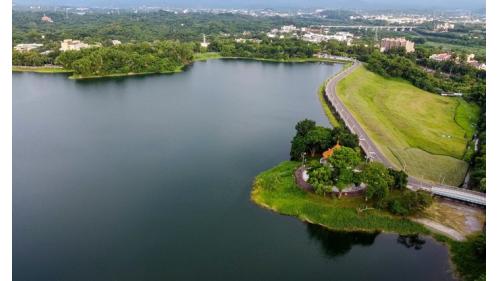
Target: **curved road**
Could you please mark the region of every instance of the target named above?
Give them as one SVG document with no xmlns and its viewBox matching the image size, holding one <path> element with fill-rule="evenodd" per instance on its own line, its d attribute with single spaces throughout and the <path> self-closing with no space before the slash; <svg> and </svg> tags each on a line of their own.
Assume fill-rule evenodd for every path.
<svg viewBox="0 0 500 281">
<path fill-rule="evenodd" d="M 351 132 L 358 135 L 360 145 L 369 159 L 375 161 L 381 162 L 386 166 L 392 168 L 397 168 L 384 155 L 370 138 L 362 127 L 353 116 L 341 101 L 336 93 L 336 86 L 338 82 L 351 73 L 362 64 L 355 60 L 352 65 L 340 73 L 329 80 L 326 86 L 326 95 L 329 102 L 337 112 Z M 408 188 L 415 190 L 423 189 L 436 195 L 479 205 L 486 206 L 486 197 L 484 193 L 469 190 L 447 185 L 427 182 L 409 175 L 408 180 Z"/>
</svg>

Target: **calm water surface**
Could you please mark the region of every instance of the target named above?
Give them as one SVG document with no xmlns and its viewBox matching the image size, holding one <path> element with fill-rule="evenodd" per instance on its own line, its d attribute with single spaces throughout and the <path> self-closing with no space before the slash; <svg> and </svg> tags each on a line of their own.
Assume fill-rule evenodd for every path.
<svg viewBox="0 0 500 281">
<path fill-rule="evenodd" d="M 13 272 L 15 280 L 339 280 L 451 280 L 446 248 L 428 238 L 424 240 L 390 234 L 336 233 L 261 209 L 248 201 L 253 176 L 287 159 L 295 123 L 304 118 L 316 119 L 320 125 L 328 125 L 315 93 L 321 81 L 340 70 L 340 65 L 312 64 L 276 64 L 256 62 L 214 60 L 196 64 L 181 74 L 87 81 L 72 81 L 62 75 L 13 73 Z"/>
</svg>

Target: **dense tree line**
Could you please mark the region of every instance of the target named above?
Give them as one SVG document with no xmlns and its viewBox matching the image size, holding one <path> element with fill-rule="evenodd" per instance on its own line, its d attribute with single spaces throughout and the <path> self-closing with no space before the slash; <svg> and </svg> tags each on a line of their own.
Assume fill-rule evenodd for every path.
<svg viewBox="0 0 500 281">
<path fill-rule="evenodd" d="M 340 42 L 335 40 L 331 40 L 329 41 L 320 43 L 321 51 L 330 54 L 330 55 L 343 56 L 355 58 L 361 61 L 366 61 L 370 55 L 375 49 L 372 44 L 362 44 L 360 41 L 360 44 L 348 45 L 344 42 Z"/>
<path fill-rule="evenodd" d="M 68 38 L 76 38 L 90 42 L 102 42 L 108 39 L 116 39 L 125 42 L 138 42 L 160 40 L 179 40 L 183 42 L 201 41 L 201 34 L 205 34 L 212 40 L 218 37 L 222 38 L 228 34 L 239 37 L 244 32 L 250 32 L 253 36 L 267 32 L 271 29 L 284 25 L 308 26 L 312 25 L 347 22 L 338 18 L 332 19 L 325 19 L 309 17 L 258 17 L 247 15 L 228 13 L 206 13 L 202 12 L 176 13 L 162 10 L 136 13 L 131 10 L 122 10 L 118 13 L 107 14 L 105 10 L 99 10 L 91 9 L 84 15 L 78 15 L 70 11 L 67 18 L 65 11 L 45 11 L 35 12 L 14 10 L 12 14 L 13 32 L 13 43 L 37 42 L 41 43 L 56 42 Z M 52 18 L 55 23 L 44 23 L 39 19 L 45 14 Z"/>
<path fill-rule="evenodd" d="M 233 40 L 219 40 L 212 42 L 209 46 L 209 51 L 218 52 L 223 56 L 230 57 L 257 58 L 280 60 L 286 60 L 296 58 L 310 58 L 319 51 L 319 45 L 296 39 L 286 39 L 272 40 L 265 38 L 260 42 L 254 42 L 250 41 L 238 43 Z"/>
<path fill-rule="evenodd" d="M 390 53 L 386 54 L 378 52 L 373 52 L 369 57 L 367 61 L 367 68 L 372 71 L 386 77 L 399 77 L 407 80 L 417 87 L 432 92 L 440 94 L 442 91 L 451 92 L 460 92 L 465 94 L 468 99 L 473 100 L 477 99 L 482 95 L 485 88 L 485 74 L 477 75 L 476 70 L 472 71 L 471 68 L 466 68 L 470 71 L 460 77 L 455 79 L 446 77 L 438 73 L 432 74 L 426 72 L 423 68 L 416 64 L 415 60 L 395 53 Z"/>
<path fill-rule="evenodd" d="M 13 49 L 12 56 L 12 65 L 19 66 L 42 66 L 46 64 L 49 64 L 53 62 L 53 59 L 50 57 L 45 55 L 41 55 L 38 51 L 21 52 L 14 50 Z"/>
<path fill-rule="evenodd" d="M 481 112 L 480 118 L 478 122 L 477 129 L 477 143 L 478 149 L 472 157 L 471 161 L 470 174 L 471 178 L 470 185 L 475 188 L 481 191 L 486 192 L 486 113 L 485 106 L 483 106 Z"/>
<path fill-rule="evenodd" d="M 486 44 L 485 35 L 470 32 L 470 30 L 467 30 L 467 33 L 459 32 L 454 32 L 454 30 L 450 30 L 450 32 L 438 32 L 430 31 L 423 29 L 416 29 L 417 33 L 425 38 L 430 41 L 441 43 L 457 45 L 466 46 L 485 47 Z"/>
<path fill-rule="evenodd" d="M 175 71 L 192 61 L 193 56 L 192 47 L 190 44 L 181 43 L 173 41 L 159 41 L 154 43 L 148 43 L 128 44 L 116 46 L 84 49 L 77 51 L 67 51 L 60 54 L 56 59 L 56 63 L 68 69 L 72 69 L 76 75 L 87 76 L 94 76 L 115 74 L 138 73 L 158 73 Z"/>
</svg>

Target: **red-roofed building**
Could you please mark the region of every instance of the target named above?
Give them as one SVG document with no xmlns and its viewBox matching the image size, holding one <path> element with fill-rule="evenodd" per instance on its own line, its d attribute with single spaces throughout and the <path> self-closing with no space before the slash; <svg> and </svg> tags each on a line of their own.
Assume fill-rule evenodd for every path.
<svg viewBox="0 0 500 281">
<path fill-rule="evenodd" d="M 44 22 L 52 23 L 53 21 L 52 19 L 44 14 L 44 16 L 40 19 Z"/>
</svg>

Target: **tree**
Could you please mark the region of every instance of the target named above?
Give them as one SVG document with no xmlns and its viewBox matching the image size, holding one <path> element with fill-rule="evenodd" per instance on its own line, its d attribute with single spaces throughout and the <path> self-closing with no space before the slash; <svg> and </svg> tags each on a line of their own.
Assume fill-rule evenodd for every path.
<svg viewBox="0 0 500 281">
<path fill-rule="evenodd" d="M 327 149 L 333 144 L 332 137 L 332 130 L 328 128 L 317 126 L 315 122 L 311 120 L 306 119 L 297 123 L 295 127 L 296 131 L 296 134 L 293 139 L 290 154 L 291 159 L 296 161 L 301 159 L 303 153 L 307 153 L 314 157 L 318 151 L 322 151 Z"/>
<path fill-rule="evenodd" d="M 332 191 L 333 182 L 332 179 L 332 169 L 326 166 L 320 166 L 320 167 L 313 169 L 308 172 L 309 177 L 308 182 L 309 183 L 313 186 L 314 190 L 317 194 L 320 194 L 324 195 L 327 193 Z"/>
<path fill-rule="evenodd" d="M 354 148 L 359 146 L 359 140 L 357 135 L 351 133 L 346 129 L 342 127 L 336 127 L 332 129 L 332 135 L 333 141 L 334 143 L 338 142 L 343 146 Z"/>
<path fill-rule="evenodd" d="M 291 160 L 293 160 L 297 161 L 301 160 L 302 154 L 306 152 L 307 150 L 307 146 L 305 142 L 305 138 L 303 136 L 297 135 L 292 139 L 292 143 L 290 153 Z"/>
<path fill-rule="evenodd" d="M 387 196 L 389 192 L 389 187 L 393 185 L 394 181 L 387 168 L 384 167 L 382 163 L 376 162 L 369 162 L 364 168 L 361 176 L 362 180 L 367 186 L 365 193 L 366 199 L 370 199 L 379 202 Z"/>
<path fill-rule="evenodd" d="M 342 147 L 335 149 L 333 155 L 328 159 L 328 163 L 331 165 L 333 172 L 332 174 L 334 183 L 340 190 L 347 185 L 352 183 L 355 181 L 354 170 L 361 161 L 361 157 L 357 151 L 351 148 L 342 146 Z"/>
<path fill-rule="evenodd" d="M 407 185 L 408 181 L 408 176 L 403 170 L 399 171 L 392 169 L 389 168 L 388 170 L 390 175 L 392 176 L 394 180 L 394 184 L 392 187 L 396 189 L 405 189 Z"/>
<path fill-rule="evenodd" d="M 332 140 L 331 129 L 326 128 L 317 126 L 315 128 L 309 131 L 305 137 L 304 141 L 311 156 L 315 156 L 317 151 L 323 151 L 329 148 L 332 144 Z"/>
<path fill-rule="evenodd" d="M 420 212 L 424 210 L 432 204 L 432 196 L 424 191 L 417 191 L 417 192 L 406 190 L 401 195 L 390 198 L 386 204 L 389 211 L 394 214 L 398 215 L 405 216 L 413 215 Z"/>
<path fill-rule="evenodd" d="M 486 192 L 486 178 L 482 178 L 480 181 L 480 191 L 485 192 Z"/>
<path fill-rule="evenodd" d="M 313 130 L 316 126 L 316 122 L 308 119 L 304 119 L 304 120 L 298 122 L 295 127 L 296 131 L 296 134 L 300 136 L 306 136 L 309 131 Z"/>
<path fill-rule="evenodd" d="M 68 69 L 73 69 L 75 74 L 84 76 L 118 74 L 123 74 L 132 72 L 139 73 L 147 72 L 152 73 L 160 73 L 174 71 L 191 62 L 193 57 L 192 45 L 181 43 L 174 41 L 156 41 L 152 44 L 147 42 L 97 48 L 89 48 L 76 51 L 67 51 L 59 54 L 55 62 Z"/>
</svg>

